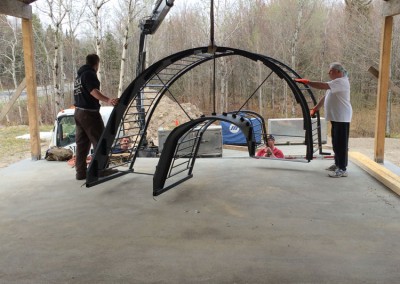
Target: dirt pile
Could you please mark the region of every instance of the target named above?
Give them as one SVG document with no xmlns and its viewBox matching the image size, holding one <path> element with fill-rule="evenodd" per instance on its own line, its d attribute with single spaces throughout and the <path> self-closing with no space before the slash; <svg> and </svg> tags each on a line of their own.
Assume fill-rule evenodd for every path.
<svg viewBox="0 0 400 284">
<path fill-rule="evenodd" d="M 180 103 L 181 107 L 173 100 L 165 96 L 164 96 L 159 103 L 153 115 L 147 130 L 147 138 L 149 142 L 152 141 L 156 145 L 158 145 L 158 130 L 161 129 L 167 130 L 175 128 L 177 124 L 178 125 L 190 120 L 188 116 L 193 119 L 199 117 L 203 114 L 198 107 L 190 103 Z M 186 116 L 185 111 L 187 114 Z"/>
</svg>

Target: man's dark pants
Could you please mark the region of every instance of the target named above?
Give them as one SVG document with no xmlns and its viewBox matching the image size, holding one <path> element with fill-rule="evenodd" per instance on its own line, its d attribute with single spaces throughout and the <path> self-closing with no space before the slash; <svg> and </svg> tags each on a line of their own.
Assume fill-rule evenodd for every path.
<svg viewBox="0 0 400 284">
<path fill-rule="evenodd" d="M 331 121 L 331 133 L 333 150 L 335 154 L 335 165 L 340 169 L 345 171 L 347 167 L 348 163 L 348 147 L 349 135 L 350 123 L 346 122 L 337 122 Z"/>
<path fill-rule="evenodd" d="M 93 144 L 93 148 L 95 149 L 98 142 L 104 129 L 104 125 L 99 111 L 83 110 L 76 107 L 74 116 L 76 124 L 76 161 L 75 165 L 76 169 L 76 179 L 82 179 L 86 178 L 86 173 L 87 169 L 86 160 L 90 150 L 91 144 Z"/>
</svg>

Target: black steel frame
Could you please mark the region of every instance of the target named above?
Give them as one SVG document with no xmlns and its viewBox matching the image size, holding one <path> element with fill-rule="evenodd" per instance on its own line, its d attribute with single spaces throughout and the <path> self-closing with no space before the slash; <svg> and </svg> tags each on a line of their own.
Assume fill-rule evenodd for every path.
<svg viewBox="0 0 400 284">
<path fill-rule="evenodd" d="M 321 130 L 319 113 L 317 113 L 317 120 L 313 123 L 308 112 L 316 103 L 315 97 L 310 89 L 306 86 L 297 83 L 292 79 L 301 77 L 295 71 L 278 60 L 262 55 L 243 50 L 226 47 L 217 47 L 216 52 L 212 54 L 208 53 L 208 47 L 200 47 L 182 51 L 162 59 L 149 67 L 136 77 L 123 93 L 120 99 L 120 103 L 113 110 L 106 127 L 95 150 L 94 155 L 88 169 L 87 175 L 86 186 L 89 187 L 134 171 L 133 167 L 143 140 L 155 109 L 163 96 L 169 91 L 169 87 L 184 74 L 203 63 L 216 58 L 227 56 L 240 56 L 255 61 L 260 61 L 274 73 L 287 83 L 296 101 L 301 106 L 304 122 L 306 153 L 306 160 L 311 160 L 315 151 L 314 146 L 322 153 L 321 138 Z M 116 140 L 127 135 L 135 141 L 129 158 L 130 164 L 129 170 L 109 175 L 105 177 L 103 173 L 107 168 L 112 154 L 112 148 Z M 140 126 L 135 133 L 120 133 L 128 118 L 144 116 L 146 117 L 144 130 Z M 138 110 L 137 103 L 137 96 L 141 93 L 146 93 L 146 89 L 151 89 L 151 95 L 143 109 Z"/>
</svg>

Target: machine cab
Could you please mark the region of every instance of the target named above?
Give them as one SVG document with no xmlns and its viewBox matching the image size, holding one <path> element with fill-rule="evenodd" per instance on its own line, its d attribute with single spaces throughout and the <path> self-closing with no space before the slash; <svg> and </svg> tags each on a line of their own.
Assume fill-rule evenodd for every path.
<svg viewBox="0 0 400 284">
<path fill-rule="evenodd" d="M 75 139 L 75 135 L 76 127 L 74 117 L 75 108 L 74 107 L 60 111 L 57 115 L 56 120 L 55 120 L 50 143 L 49 148 L 54 146 L 59 147 L 63 147 L 72 150 L 75 154 L 76 144 Z M 104 125 L 106 125 L 113 109 L 113 107 L 109 106 L 105 106 L 100 108 L 100 112 Z"/>
</svg>

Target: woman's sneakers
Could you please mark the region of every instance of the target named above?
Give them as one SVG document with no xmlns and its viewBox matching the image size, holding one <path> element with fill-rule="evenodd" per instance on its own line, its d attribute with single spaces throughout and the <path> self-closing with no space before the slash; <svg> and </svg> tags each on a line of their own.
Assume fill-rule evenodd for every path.
<svg viewBox="0 0 400 284">
<path fill-rule="evenodd" d="M 347 171 L 339 169 L 336 169 L 336 170 L 328 174 L 329 177 L 336 178 L 343 177 L 347 177 L 348 175 Z"/>
</svg>

